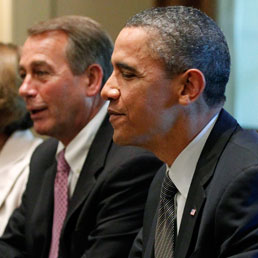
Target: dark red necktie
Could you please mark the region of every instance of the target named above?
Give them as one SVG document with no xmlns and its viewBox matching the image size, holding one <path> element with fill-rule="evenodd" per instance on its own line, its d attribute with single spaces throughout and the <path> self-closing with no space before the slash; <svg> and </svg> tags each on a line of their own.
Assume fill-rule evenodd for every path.
<svg viewBox="0 0 258 258">
<path fill-rule="evenodd" d="M 55 179 L 54 190 L 54 214 L 53 218 L 52 237 L 49 258 L 56 258 L 58 257 L 59 245 L 60 235 L 64 221 L 64 220 L 66 216 L 68 205 L 68 176 L 70 171 L 70 167 L 68 163 L 66 161 L 64 156 L 65 150 L 64 150 L 59 153 L 58 158 L 57 171 Z"/>
</svg>

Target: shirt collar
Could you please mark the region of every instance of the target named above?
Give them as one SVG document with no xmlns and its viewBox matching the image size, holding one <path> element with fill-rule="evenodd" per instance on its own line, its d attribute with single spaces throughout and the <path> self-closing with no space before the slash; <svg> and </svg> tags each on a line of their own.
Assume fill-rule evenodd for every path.
<svg viewBox="0 0 258 258">
<path fill-rule="evenodd" d="M 65 158 L 68 163 L 70 167 L 72 172 L 77 173 L 79 174 L 85 161 L 85 157 L 87 157 L 90 147 L 95 137 L 97 132 L 105 117 L 107 113 L 108 103 L 107 101 L 95 116 L 95 117 L 90 120 L 90 121 L 76 136 L 66 147 L 65 156 Z M 57 149 L 56 156 L 64 149 L 64 145 L 59 141 Z"/>
<path fill-rule="evenodd" d="M 190 186 L 196 167 L 198 161 L 202 150 L 209 135 L 217 119 L 218 115 L 217 113 L 210 121 L 202 130 L 186 147 L 179 155 L 170 167 L 167 164 L 167 168 L 170 177 L 173 182 L 182 196 L 186 199 Z"/>
</svg>

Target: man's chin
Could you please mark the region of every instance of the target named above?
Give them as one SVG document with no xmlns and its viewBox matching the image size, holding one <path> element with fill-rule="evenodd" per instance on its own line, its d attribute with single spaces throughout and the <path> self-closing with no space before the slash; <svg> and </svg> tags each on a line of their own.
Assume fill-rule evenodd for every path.
<svg viewBox="0 0 258 258">
<path fill-rule="evenodd" d="M 114 131 L 113 137 L 113 141 L 117 144 L 122 146 L 131 145 L 130 141 L 129 141 L 128 137 L 126 137 L 122 135 L 115 132 Z"/>
<path fill-rule="evenodd" d="M 46 126 L 39 125 L 36 123 L 38 122 L 34 123 L 33 128 L 34 126 L 34 131 L 38 134 L 44 136 L 50 136 L 50 132 L 49 128 L 44 127 Z"/>
<path fill-rule="evenodd" d="M 147 150 L 152 151 L 151 144 L 150 144 L 151 142 L 148 136 L 146 135 L 129 135 L 129 133 L 127 133 L 127 134 L 123 132 L 123 134 L 119 133 L 117 132 L 119 131 L 114 130 L 113 139 L 113 140 L 117 145 L 124 146 L 133 146 L 142 148 Z"/>
<path fill-rule="evenodd" d="M 113 141 L 117 144 L 121 146 L 134 146 L 141 147 L 141 146 L 137 140 L 133 137 L 129 137 L 129 135 L 127 134 L 120 134 L 116 133 L 116 130 L 113 135 Z"/>
</svg>

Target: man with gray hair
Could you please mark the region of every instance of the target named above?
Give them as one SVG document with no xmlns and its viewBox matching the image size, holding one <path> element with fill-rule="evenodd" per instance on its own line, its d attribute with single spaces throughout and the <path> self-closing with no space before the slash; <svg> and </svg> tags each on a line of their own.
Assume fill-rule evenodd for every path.
<svg viewBox="0 0 258 258">
<path fill-rule="evenodd" d="M 134 242 L 130 257 L 183 258 L 258 257 L 258 137 L 256 132 L 243 130 L 234 118 L 223 109 L 225 88 L 229 77 L 230 67 L 230 57 L 228 47 L 223 34 L 214 21 L 197 9 L 180 6 L 172 6 L 145 10 L 134 16 L 129 20 L 116 39 L 112 60 L 114 70 L 102 90 L 102 96 L 110 101 L 109 108 L 110 120 L 114 129 L 114 142 L 123 145 L 133 145 L 143 147 L 151 151 L 166 164 L 155 176 L 150 189 L 145 210 L 143 228 Z"/>
<path fill-rule="evenodd" d="M 108 121 L 107 110 L 108 103 L 101 98 L 100 90 L 113 70 L 110 59 L 114 47 L 108 35 L 102 29 L 98 23 L 87 17 L 73 16 L 64 16 L 36 24 L 29 29 L 29 35 L 22 49 L 19 72 L 23 82 L 20 88 L 20 94 L 25 100 L 37 133 L 50 136 L 33 154 L 30 165 L 30 174 L 21 206 L 12 214 L 0 243 L 0 258 L 24 257 L 43 258 L 74 258 L 85 257 L 96 258 L 127 257 L 133 240 L 141 226 L 144 207 L 149 185 L 155 172 L 163 164 L 152 154 L 137 147 L 123 147 L 115 145 L 112 140 L 113 130 Z"/>
</svg>

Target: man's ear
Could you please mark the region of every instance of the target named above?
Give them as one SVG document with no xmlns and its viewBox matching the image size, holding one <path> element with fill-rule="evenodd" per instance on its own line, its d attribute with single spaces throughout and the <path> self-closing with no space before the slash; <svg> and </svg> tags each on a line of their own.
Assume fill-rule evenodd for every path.
<svg viewBox="0 0 258 258">
<path fill-rule="evenodd" d="M 86 82 L 86 94 L 89 98 L 90 97 L 97 95 L 100 92 L 102 84 L 103 75 L 103 71 L 100 65 L 98 64 L 93 64 L 89 66 L 85 72 L 86 74 L 87 79 Z"/>
<path fill-rule="evenodd" d="M 188 69 L 181 77 L 183 86 L 180 93 L 179 102 L 182 105 L 188 105 L 192 103 L 198 99 L 202 93 L 205 87 L 206 83 L 205 78 L 203 74 L 200 70 L 196 69 Z"/>
</svg>

